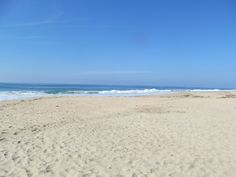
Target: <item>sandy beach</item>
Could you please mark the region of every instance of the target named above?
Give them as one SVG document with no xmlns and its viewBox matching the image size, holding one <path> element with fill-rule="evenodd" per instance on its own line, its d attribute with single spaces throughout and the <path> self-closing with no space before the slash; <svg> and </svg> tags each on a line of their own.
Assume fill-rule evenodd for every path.
<svg viewBox="0 0 236 177">
<path fill-rule="evenodd" d="M 236 92 L 216 92 L 214 93 L 180 93 L 168 95 L 137 97 L 59 97 L 17 101 L 0 101 L 0 177 L 107 177 L 223 177 L 236 177 Z"/>
</svg>

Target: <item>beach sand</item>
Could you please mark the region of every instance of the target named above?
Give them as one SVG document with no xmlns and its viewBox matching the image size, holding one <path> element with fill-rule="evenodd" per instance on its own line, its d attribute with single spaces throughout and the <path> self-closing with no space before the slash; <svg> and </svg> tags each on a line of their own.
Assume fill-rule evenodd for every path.
<svg viewBox="0 0 236 177">
<path fill-rule="evenodd" d="M 0 102 L 0 177 L 6 177 L 83 177 L 110 177 L 134 177 L 138 176 L 151 177 L 236 177 L 236 92 L 216 92 L 214 93 L 180 93 L 168 95 L 136 97 L 58 97 L 19 101 L 6 101 Z"/>
</svg>

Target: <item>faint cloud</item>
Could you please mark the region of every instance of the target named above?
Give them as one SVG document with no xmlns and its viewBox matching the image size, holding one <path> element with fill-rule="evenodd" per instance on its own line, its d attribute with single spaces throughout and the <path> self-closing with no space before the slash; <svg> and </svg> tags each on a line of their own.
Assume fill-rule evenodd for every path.
<svg viewBox="0 0 236 177">
<path fill-rule="evenodd" d="M 80 28 L 91 29 L 99 29 L 108 28 L 112 28 L 115 26 L 109 25 L 78 25 L 76 26 Z"/>
<path fill-rule="evenodd" d="M 60 20 L 60 19 L 64 14 L 64 12 L 63 11 L 53 14 L 45 19 L 40 21 L 36 21 L 23 23 L 11 24 L 1 25 L 0 27 L 32 27 L 42 25 L 56 24 L 60 23 L 64 23 L 68 22 L 65 20 Z"/>
<path fill-rule="evenodd" d="M 86 75 L 126 75 L 141 74 L 149 74 L 153 72 L 148 71 L 132 70 L 115 70 L 113 71 L 92 71 L 82 72 L 79 74 Z"/>
<path fill-rule="evenodd" d="M 46 20 L 44 21 L 39 21 L 35 22 L 23 23 L 10 25 L 6 25 L 3 27 L 29 27 L 42 25 L 53 24 L 63 23 L 66 21 L 56 21 Z"/>
</svg>

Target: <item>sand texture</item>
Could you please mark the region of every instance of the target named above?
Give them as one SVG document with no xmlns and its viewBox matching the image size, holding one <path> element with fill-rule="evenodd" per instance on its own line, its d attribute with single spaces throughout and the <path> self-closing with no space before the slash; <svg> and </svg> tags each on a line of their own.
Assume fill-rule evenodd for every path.
<svg viewBox="0 0 236 177">
<path fill-rule="evenodd" d="M 218 92 L 216 93 L 186 93 L 158 96 L 136 97 L 74 97 L 44 98 L 32 100 L 0 102 L 0 177 L 123 177 L 236 177 L 236 93 L 231 92 Z"/>
</svg>

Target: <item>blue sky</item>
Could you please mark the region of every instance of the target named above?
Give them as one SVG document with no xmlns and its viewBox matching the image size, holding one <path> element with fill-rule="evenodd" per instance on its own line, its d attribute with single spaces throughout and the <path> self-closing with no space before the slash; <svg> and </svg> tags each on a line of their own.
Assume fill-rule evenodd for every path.
<svg viewBox="0 0 236 177">
<path fill-rule="evenodd" d="M 160 85 L 221 87 L 236 87 L 236 0 L 230 0 L 100 0 L 0 0 L 0 82 L 56 83 L 115 84 Z"/>
</svg>

